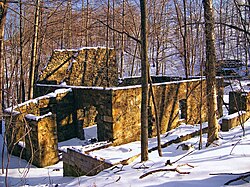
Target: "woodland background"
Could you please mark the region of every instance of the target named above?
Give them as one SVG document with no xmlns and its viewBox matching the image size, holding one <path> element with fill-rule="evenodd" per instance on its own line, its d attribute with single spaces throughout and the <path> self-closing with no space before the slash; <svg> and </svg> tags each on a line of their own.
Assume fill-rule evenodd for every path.
<svg viewBox="0 0 250 187">
<path fill-rule="evenodd" d="M 1 20 L 4 20 L 4 8 L 8 11 L 6 18 L 5 27 L 0 27 L 6 31 L 0 43 L 4 43 L 1 53 L 1 67 L 2 107 L 6 108 L 12 104 L 23 102 L 29 98 L 30 74 L 34 68 L 34 81 L 49 59 L 54 49 L 65 49 L 78 48 L 86 46 L 103 46 L 115 48 L 117 52 L 117 61 L 121 78 L 125 76 L 140 75 L 141 66 L 140 61 L 141 48 L 140 43 L 140 2 L 136 0 L 40 0 L 33 1 L 28 0 L 21 0 L 17 1 L 0 1 L 1 9 Z M 151 74 L 160 75 L 174 75 L 170 70 L 176 67 L 176 74 L 185 77 L 202 74 L 205 60 L 205 52 L 204 13 L 202 0 L 147 0 L 148 9 L 147 22 L 149 63 L 151 67 Z M 250 0 L 214 0 L 214 12 L 217 59 L 240 59 L 246 66 L 246 75 L 250 49 Z"/>
</svg>

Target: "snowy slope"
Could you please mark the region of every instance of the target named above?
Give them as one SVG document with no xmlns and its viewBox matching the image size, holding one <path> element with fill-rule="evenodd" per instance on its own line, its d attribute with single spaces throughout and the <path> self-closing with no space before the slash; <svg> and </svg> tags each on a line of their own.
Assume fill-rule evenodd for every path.
<svg viewBox="0 0 250 187">
<path fill-rule="evenodd" d="M 175 144 L 163 149 L 163 156 L 159 157 L 157 151 L 150 153 L 148 162 L 140 163 L 140 157 L 127 166 L 117 165 L 117 167 L 110 168 L 100 173 L 96 176 L 90 177 L 83 176 L 78 178 L 63 177 L 62 161 L 55 165 L 44 168 L 38 168 L 28 165 L 26 161 L 14 156 L 10 156 L 10 162 L 6 181 L 6 169 L 3 175 L 0 171 L 0 187 L 5 186 L 6 182 L 10 186 L 81 186 L 85 187 L 90 186 L 117 186 L 121 187 L 134 186 L 136 187 L 141 186 L 145 187 L 149 186 L 162 187 L 217 187 L 222 186 L 230 180 L 238 177 L 240 175 L 228 175 L 224 173 L 241 174 L 239 173 L 250 172 L 250 119 L 245 124 L 246 135 L 242 138 L 242 128 L 238 127 L 227 132 L 220 132 L 221 139 L 210 147 L 206 148 L 206 135 L 203 135 L 203 149 L 198 151 L 198 145 L 199 137 L 192 138 L 184 143 L 193 145 L 190 150 L 183 150 L 179 147 L 177 150 L 179 144 Z M 140 152 L 140 142 L 133 143 L 117 147 L 113 147 L 99 152 L 100 155 L 112 155 L 114 158 L 119 156 L 120 159 L 124 157 L 132 152 L 136 153 Z M 171 132 L 172 137 L 182 134 L 190 133 L 196 127 L 186 126 L 183 126 Z M 190 172 L 190 174 L 182 174 L 172 171 L 164 171 L 151 174 L 141 179 L 139 177 L 148 172 L 159 169 L 172 169 L 177 167 L 182 172 Z M 242 180 L 230 184 L 229 186 L 245 187 L 250 185 L 250 184 Z M 65 143 L 59 146 L 70 146 L 80 140 L 71 140 L 70 144 Z M 155 139 L 150 139 L 149 144 L 149 148 L 156 145 Z M 171 166 L 165 166 L 167 159 L 171 162 L 178 161 Z M 4 155 L 4 167 L 6 168 L 7 160 L 7 155 L 5 150 Z M 2 150 L 3 136 L 0 134 L 0 150 Z M 246 85 L 250 82 L 246 80 L 243 84 L 246 89 L 250 87 Z M 162 136 L 162 144 L 169 138 Z M 94 133 L 91 129 L 89 137 Z M 228 94 L 228 88 L 226 88 L 225 93 Z M 2 158 L 0 158 L 0 166 L 2 163 Z M 236 89 L 239 85 L 235 83 Z"/>
</svg>

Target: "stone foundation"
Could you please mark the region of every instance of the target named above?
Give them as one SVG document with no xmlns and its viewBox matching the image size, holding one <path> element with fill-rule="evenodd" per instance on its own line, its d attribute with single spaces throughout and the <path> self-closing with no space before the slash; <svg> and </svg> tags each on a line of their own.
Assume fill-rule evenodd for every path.
<svg viewBox="0 0 250 187">
<path fill-rule="evenodd" d="M 38 167 L 43 167 L 55 164 L 59 161 L 57 144 L 58 144 L 57 132 L 55 116 L 51 113 L 44 116 L 40 116 L 40 118 L 36 118 L 32 115 L 26 115 L 24 118 L 21 113 L 19 116 L 18 114 L 10 116 L 5 117 L 6 122 L 7 142 L 8 151 L 12 154 L 20 157 L 25 159 L 29 162 Z"/>
<path fill-rule="evenodd" d="M 244 92 L 237 91 L 233 92 L 229 92 L 229 114 L 232 114 L 239 111 L 247 111 L 245 112 L 250 113 L 250 92 Z"/>
<path fill-rule="evenodd" d="M 138 140 L 140 139 L 140 123 L 141 85 L 136 86 L 114 87 L 109 88 L 95 87 L 77 87 L 65 86 L 66 88 L 71 87 L 74 99 L 74 106 L 76 115 L 74 125 L 78 124 L 78 129 L 92 125 L 97 123 L 98 135 L 98 141 L 113 141 L 114 145 L 118 145 Z M 189 124 L 195 124 L 206 121 L 207 117 L 206 102 L 206 84 L 205 80 L 194 79 L 190 80 L 160 83 L 153 84 L 153 90 L 156 101 L 156 105 L 158 113 L 161 130 L 161 133 L 163 133 L 177 127 L 181 122 L 185 122 Z M 59 87 L 55 85 L 51 86 L 41 85 L 37 85 L 39 89 L 46 90 L 49 88 L 54 89 Z M 152 136 L 156 135 L 155 119 L 152 122 Z M 151 97 L 150 104 L 152 113 L 151 118 L 155 118 L 155 113 Z M 222 108 L 221 102 L 219 101 L 222 97 L 218 97 L 218 108 Z M 180 106 L 180 101 L 185 102 L 185 107 Z M 220 78 L 218 82 L 222 81 Z"/>
<path fill-rule="evenodd" d="M 135 141 L 140 140 L 141 126 L 141 77 L 136 77 L 125 79 L 118 84 L 118 71 L 114 49 L 100 48 L 83 48 L 75 50 L 58 50 L 54 51 L 49 62 L 39 77 L 38 85 L 36 84 L 34 94 L 37 98 L 8 109 L 5 111 L 6 117 L 6 127 L 8 150 L 11 153 L 24 158 L 39 167 L 55 164 L 58 160 L 58 154 L 57 143 L 66 140 L 73 138 L 77 138 L 84 139 L 83 127 L 97 125 L 97 131 L 98 141 L 105 141 L 112 142 L 113 145 L 119 145 Z M 156 136 L 155 118 L 158 112 L 161 134 L 177 127 L 181 122 L 185 122 L 189 124 L 195 124 L 203 122 L 207 120 L 206 89 L 206 83 L 205 79 L 197 78 L 186 80 L 178 77 L 154 76 L 152 78 L 153 86 L 152 91 L 155 98 L 156 107 L 153 106 L 152 97 L 151 92 L 149 103 L 149 132 L 150 136 Z M 103 160 L 90 157 L 86 154 L 80 153 L 74 150 L 68 149 L 67 153 L 63 153 L 64 171 L 65 176 L 95 175 L 102 170 L 113 165 L 108 163 Z M 223 79 L 217 79 L 218 91 L 218 111 L 222 116 L 222 96 L 223 92 L 222 83 Z M 57 90 L 64 87 L 63 91 Z"/>
<path fill-rule="evenodd" d="M 58 145 L 58 140 L 66 140 L 72 137 L 78 137 L 77 134 L 81 131 L 75 128 L 72 117 L 70 118 L 73 114 L 72 101 L 72 94 L 70 89 L 66 90 L 58 90 L 55 92 L 35 99 L 5 110 L 5 121 L 7 144 L 9 153 L 26 159 L 26 160 L 39 167 L 43 167 L 54 164 L 59 161 L 57 143 Z"/>
<path fill-rule="evenodd" d="M 32 161 L 32 164 L 39 167 L 44 167 L 55 164 L 59 161 L 58 150 L 58 144 L 57 129 L 56 124 L 55 115 L 52 114 L 42 118 L 38 120 L 29 119 L 31 118 L 27 117 L 26 118 L 28 125 L 29 123 L 29 128 L 31 128 L 30 134 L 28 134 L 25 138 L 26 158 L 28 161 Z"/>
<path fill-rule="evenodd" d="M 235 113 L 234 113 L 226 116 L 222 118 L 222 122 L 221 129 L 223 131 L 229 131 L 229 130 L 242 124 L 242 126 L 249 117 L 245 111 L 240 111 Z"/>
<path fill-rule="evenodd" d="M 76 137 L 84 140 L 83 126 L 85 127 L 97 124 L 97 131 L 98 141 L 108 141 L 113 142 L 113 145 L 119 145 L 135 141 L 140 139 L 140 134 L 141 130 L 140 125 L 141 85 L 120 87 L 91 87 L 59 85 L 37 85 L 38 90 L 51 91 L 55 91 L 45 96 L 38 97 L 34 102 L 30 101 L 19 106 L 14 109 L 18 115 L 12 115 L 12 121 L 7 124 L 8 128 L 13 130 L 8 130 L 10 135 L 15 131 L 15 141 L 19 140 L 24 134 L 23 128 L 25 128 L 24 122 L 26 121 L 35 133 L 32 140 L 36 146 L 39 141 L 43 142 L 43 138 L 39 134 L 39 126 L 43 127 L 47 125 L 34 122 L 24 119 L 28 113 L 37 116 L 43 115 L 50 112 L 56 116 L 51 121 L 44 124 L 52 124 L 56 125 L 57 133 L 56 141 L 62 141 Z M 206 80 L 193 79 L 191 80 L 184 80 L 172 82 L 157 83 L 153 84 L 153 90 L 159 119 L 161 134 L 177 127 L 181 122 L 185 122 L 189 124 L 196 124 L 207 120 L 206 99 Z M 151 97 L 150 102 L 150 107 L 152 112 L 149 116 L 152 127 L 149 130 L 153 137 L 156 135 L 155 118 L 155 112 Z M 59 87 L 70 90 L 62 93 L 57 93 Z M 45 165 L 41 159 L 37 165 Z M 38 155 L 38 160 L 46 157 Z M 42 134 L 46 134 L 47 130 L 44 130 Z M 218 100 L 223 98 L 219 95 Z M 219 101 L 219 108 L 222 107 Z M 28 151 L 27 155 L 33 151 Z M 13 113 L 9 110 L 9 114 Z M 35 164 L 39 161 L 34 161 Z M 220 78 L 218 82 L 222 81 Z M 27 141 L 26 139 L 21 141 Z M 10 148 L 11 144 L 9 140 Z"/>
<path fill-rule="evenodd" d="M 97 174 L 105 169 L 112 167 L 113 165 L 104 161 L 100 159 L 94 158 L 86 154 L 82 153 L 76 151 L 71 149 L 67 149 L 67 152 L 63 152 L 63 166 L 64 176 L 71 176 L 78 177 L 83 175 L 92 176 Z"/>
<path fill-rule="evenodd" d="M 118 73 L 115 54 L 115 49 L 108 49 L 104 47 L 100 47 L 94 48 L 88 47 L 86 48 L 75 49 L 67 50 L 55 50 L 52 55 L 46 67 L 42 72 L 39 78 L 38 83 L 52 84 L 57 84 L 66 83 L 67 85 L 84 86 L 104 86 L 102 87 L 116 86 L 118 81 Z"/>
<path fill-rule="evenodd" d="M 230 129 L 245 123 L 245 121 L 249 119 L 250 115 L 250 92 L 244 92 L 237 91 L 233 92 L 229 92 L 229 115 L 226 116 L 222 118 L 222 123 L 221 127 L 222 131 L 229 131 Z"/>
</svg>

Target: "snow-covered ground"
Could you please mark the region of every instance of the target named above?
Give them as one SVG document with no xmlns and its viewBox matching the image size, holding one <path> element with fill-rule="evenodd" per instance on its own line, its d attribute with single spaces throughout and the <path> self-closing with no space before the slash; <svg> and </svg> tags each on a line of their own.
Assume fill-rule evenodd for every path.
<svg viewBox="0 0 250 187">
<path fill-rule="evenodd" d="M 173 144 L 163 149 L 163 156 L 159 158 L 157 150 L 149 153 L 149 160 L 145 162 L 141 163 L 139 157 L 128 165 L 124 166 L 120 165 L 107 169 L 95 176 L 90 177 L 84 176 L 77 178 L 63 177 L 63 166 L 62 161 L 55 165 L 44 168 L 37 168 L 31 165 L 28 165 L 26 161 L 14 156 L 10 156 L 8 171 L 4 170 L 4 175 L 0 170 L 0 187 L 5 186 L 6 182 L 10 186 L 81 186 L 85 187 L 118 186 L 126 187 L 131 186 L 139 187 L 137 186 L 174 187 L 215 187 L 224 186 L 225 183 L 240 176 L 235 174 L 240 174 L 246 172 L 250 172 L 250 119 L 245 124 L 246 135 L 243 137 L 242 128 L 238 127 L 227 132 L 220 132 L 220 140 L 209 147 L 205 148 L 206 140 L 206 133 L 203 137 L 203 150 L 198 150 L 199 137 L 193 138 L 185 142 L 178 144 Z M 126 145 L 115 147 L 110 147 L 105 150 L 94 153 L 104 157 L 112 155 L 115 163 L 117 159 L 127 158 L 125 156 L 136 154 L 140 152 L 140 142 L 134 142 Z M 162 134 L 162 143 L 181 134 L 185 134 L 189 133 L 197 128 L 189 125 L 184 125 L 170 132 L 167 137 Z M 181 174 L 175 171 L 163 171 L 150 174 L 140 179 L 140 176 L 151 171 L 161 169 L 161 170 L 178 168 L 182 172 L 191 172 L 188 174 Z M 63 149 L 74 144 L 76 145 L 82 143 L 76 138 L 58 145 Z M 245 187 L 250 185 L 247 181 L 240 180 L 230 184 L 229 186 Z M 249 89 L 248 85 L 250 81 L 245 81 L 241 83 L 241 87 L 236 80 L 233 84 L 234 88 L 240 88 Z M 182 150 L 180 145 L 183 143 L 193 146 L 188 150 Z M 149 147 L 153 147 L 156 143 L 155 139 L 149 139 Z M 227 103 L 228 95 L 228 91 L 232 88 L 228 87 L 225 90 L 225 100 Z M 7 159 L 7 155 L 5 150 L 3 162 L 6 169 Z M 95 129 L 91 128 L 87 130 L 90 138 L 93 134 Z M 165 164 L 168 160 L 175 163 L 171 166 Z M 2 134 L 1 136 L 0 149 L 2 153 Z M 2 166 L 2 158 L 0 158 L 0 166 Z M 245 179 L 250 180 L 250 177 Z"/>
</svg>

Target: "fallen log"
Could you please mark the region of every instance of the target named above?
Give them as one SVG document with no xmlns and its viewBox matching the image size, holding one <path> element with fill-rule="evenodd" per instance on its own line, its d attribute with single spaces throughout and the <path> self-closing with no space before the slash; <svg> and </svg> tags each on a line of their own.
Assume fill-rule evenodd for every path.
<svg viewBox="0 0 250 187">
<path fill-rule="evenodd" d="M 184 172 L 179 170 L 179 167 L 186 165 L 192 168 L 194 167 L 188 164 L 181 164 L 183 165 L 179 165 L 175 168 L 173 168 L 159 169 L 150 171 L 140 176 L 139 179 L 141 179 L 151 174 L 159 172 L 165 172 L 167 171 L 176 172 L 180 174 L 190 174 L 190 172 Z"/>
</svg>

